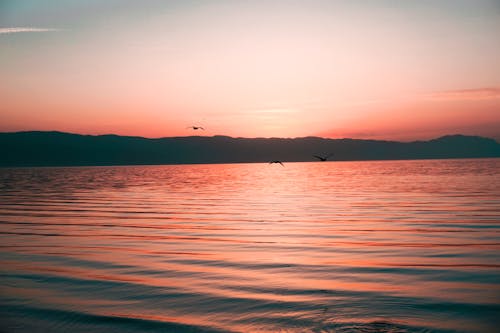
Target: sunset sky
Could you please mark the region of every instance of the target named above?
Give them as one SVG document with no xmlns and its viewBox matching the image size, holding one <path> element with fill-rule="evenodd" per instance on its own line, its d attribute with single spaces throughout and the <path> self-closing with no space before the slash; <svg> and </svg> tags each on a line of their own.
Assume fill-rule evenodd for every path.
<svg viewBox="0 0 500 333">
<path fill-rule="evenodd" d="M 182 136 L 197 134 L 251 137 L 281 137 L 320 136 L 408 140 L 433 138 L 445 134 L 472 134 L 500 138 L 500 0 L 342 1 L 262 1 L 216 0 L 212 1 L 108 0 L 0 0 L 0 131 L 55 130 L 86 134 L 115 134 L 151 137 Z M 193 124 L 207 128 L 203 132 L 186 129 Z"/>
</svg>

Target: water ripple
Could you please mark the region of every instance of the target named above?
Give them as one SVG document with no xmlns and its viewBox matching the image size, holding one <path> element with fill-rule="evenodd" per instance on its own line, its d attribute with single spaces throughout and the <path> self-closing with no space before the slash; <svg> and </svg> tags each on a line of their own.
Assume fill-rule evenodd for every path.
<svg viewBox="0 0 500 333">
<path fill-rule="evenodd" d="M 0 169 L 0 330 L 8 332 L 159 332 L 428 332 L 494 332 L 499 324 L 500 296 L 500 160 L 496 159 L 416 161 L 289 163 L 286 168 L 271 168 L 266 164 Z"/>
</svg>

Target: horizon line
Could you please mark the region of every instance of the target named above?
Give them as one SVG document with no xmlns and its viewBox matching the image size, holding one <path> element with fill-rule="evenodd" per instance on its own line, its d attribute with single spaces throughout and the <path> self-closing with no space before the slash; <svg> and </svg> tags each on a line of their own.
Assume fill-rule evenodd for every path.
<svg viewBox="0 0 500 333">
<path fill-rule="evenodd" d="M 0 131 L 0 134 L 38 133 L 54 133 L 74 135 L 98 137 L 103 136 L 110 136 L 136 138 L 150 140 L 156 140 L 178 138 L 192 138 L 196 137 L 203 138 L 207 138 L 224 137 L 234 139 L 279 139 L 290 140 L 297 139 L 314 138 L 328 140 L 355 140 L 374 141 L 397 142 L 405 143 L 430 141 L 446 137 L 454 136 L 473 137 L 479 137 L 493 140 L 499 144 L 500 143 L 496 138 L 478 135 L 469 135 L 458 133 L 450 134 L 446 134 L 439 136 L 426 139 L 411 140 L 407 141 L 384 139 L 368 139 L 364 138 L 342 137 L 336 138 L 316 136 L 312 135 L 296 137 L 236 137 L 222 134 L 206 135 L 197 135 L 175 136 L 148 137 L 137 135 L 123 135 L 111 133 L 99 134 L 86 134 L 53 130 L 23 130 L 21 131 Z"/>
</svg>

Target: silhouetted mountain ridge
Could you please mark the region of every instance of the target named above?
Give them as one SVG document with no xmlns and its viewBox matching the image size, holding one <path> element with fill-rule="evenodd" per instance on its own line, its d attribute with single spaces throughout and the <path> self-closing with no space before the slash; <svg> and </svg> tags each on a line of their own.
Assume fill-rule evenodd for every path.
<svg viewBox="0 0 500 333">
<path fill-rule="evenodd" d="M 84 135 L 53 131 L 49 132 L 31 131 L 33 132 L 0 133 L 0 166 L 46 166 L 170 164 L 265 162 L 272 160 L 291 161 L 312 161 L 317 160 L 311 155 L 326 155 L 333 152 L 332 160 L 368 160 L 462 158 L 500 157 L 500 144 L 493 139 L 476 136 L 448 135 L 427 141 L 401 142 L 394 141 L 351 139 L 331 139 L 316 137 L 290 138 L 236 138 L 220 135 L 208 137 L 202 136 L 170 137 L 151 139 L 134 136 L 121 136 L 112 134 L 100 135 Z"/>
</svg>

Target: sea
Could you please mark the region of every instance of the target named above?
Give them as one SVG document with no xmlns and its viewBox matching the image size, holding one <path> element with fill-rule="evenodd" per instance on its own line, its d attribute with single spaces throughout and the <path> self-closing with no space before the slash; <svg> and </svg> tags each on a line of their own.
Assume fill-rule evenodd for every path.
<svg viewBox="0 0 500 333">
<path fill-rule="evenodd" d="M 373 332 L 500 332 L 500 159 L 428 160 L 286 163 L 282 165 L 265 163 L 134 166 L 10 168 L 0 168 L 0 332 Z"/>
</svg>

